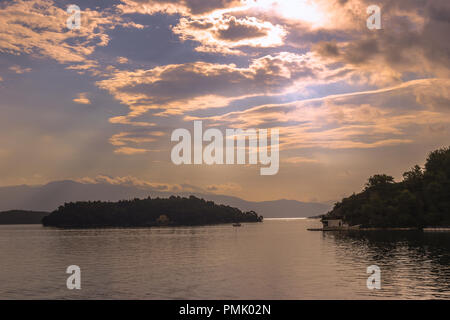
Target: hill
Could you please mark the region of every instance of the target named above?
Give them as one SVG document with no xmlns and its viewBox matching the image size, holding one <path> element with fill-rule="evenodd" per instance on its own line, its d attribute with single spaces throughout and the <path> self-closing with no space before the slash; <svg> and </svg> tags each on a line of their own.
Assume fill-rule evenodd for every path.
<svg viewBox="0 0 450 320">
<path fill-rule="evenodd" d="M 45 185 L 29 186 L 27 185 L 0 187 L 0 210 L 10 210 L 15 209 L 45 211 L 53 211 L 66 202 L 89 201 L 118 201 L 123 199 L 146 198 L 150 196 L 153 198 L 159 197 L 168 198 L 174 193 L 163 192 L 146 187 L 130 185 L 116 185 L 104 183 L 81 183 L 70 180 L 51 182 Z M 257 202 L 244 200 L 237 197 L 213 194 L 179 192 L 174 195 L 188 197 L 191 195 L 221 204 L 239 208 L 246 211 L 255 211 L 267 218 L 309 217 L 325 213 L 332 208 L 329 204 L 304 202 L 292 200 L 280 200 Z"/>
<path fill-rule="evenodd" d="M 381 228 L 392 227 L 411 227 L 422 228 L 428 226 L 450 226 L 450 148 L 443 148 L 429 153 L 424 169 L 417 165 L 403 174 L 403 181 L 395 182 L 393 177 L 383 174 L 378 174 L 370 177 L 364 190 L 345 199 L 335 204 L 334 208 L 325 216 L 329 218 L 341 218 L 350 225 L 360 225 L 364 227 L 377 227 Z"/>
</svg>

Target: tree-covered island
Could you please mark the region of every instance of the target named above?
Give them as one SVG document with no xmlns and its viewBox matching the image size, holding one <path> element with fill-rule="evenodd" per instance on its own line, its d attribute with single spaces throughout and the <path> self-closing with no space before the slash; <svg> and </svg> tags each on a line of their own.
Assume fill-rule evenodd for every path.
<svg viewBox="0 0 450 320">
<path fill-rule="evenodd" d="M 375 175 L 369 178 L 365 188 L 362 192 L 353 195 L 335 204 L 334 208 L 323 217 L 327 219 L 340 219 L 350 226 L 359 225 L 363 228 L 412 228 L 435 227 L 450 227 L 450 148 L 443 148 L 430 153 L 423 169 L 417 165 L 403 174 L 403 181 L 395 182 L 393 177 L 383 174 Z"/>
<path fill-rule="evenodd" d="M 66 203 L 42 219 L 43 226 L 75 228 L 116 227 L 141 227 L 164 226 L 188 226 L 243 222 L 261 222 L 264 218 L 253 211 L 245 212 L 233 207 L 222 205 L 218 205 L 211 201 L 206 201 L 193 196 L 188 198 L 173 196 L 169 198 L 154 198 L 127 200 L 116 202 L 107 202 L 97 201 Z"/>
</svg>

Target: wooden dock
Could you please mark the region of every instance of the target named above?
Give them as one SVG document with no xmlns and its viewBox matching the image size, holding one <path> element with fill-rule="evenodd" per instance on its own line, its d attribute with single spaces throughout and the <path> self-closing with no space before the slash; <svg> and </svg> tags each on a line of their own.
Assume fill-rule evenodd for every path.
<svg viewBox="0 0 450 320">
<path fill-rule="evenodd" d="M 358 227 L 326 227 L 324 228 L 308 228 L 307 231 L 322 231 L 326 232 L 333 231 L 345 231 L 360 230 L 364 230 Z"/>
<path fill-rule="evenodd" d="M 357 231 L 418 231 L 421 229 L 415 228 L 365 228 L 345 227 L 332 227 L 330 228 L 308 228 L 307 231 L 315 231 L 332 232 Z M 444 228 L 431 228 L 434 229 L 446 229 Z M 450 232 L 450 228 L 447 228 L 449 232 Z M 436 232 L 438 231 L 433 231 Z"/>
<path fill-rule="evenodd" d="M 450 232 L 450 227 L 444 227 L 440 228 L 436 227 L 438 228 L 424 228 L 423 231 L 426 232 Z"/>
</svg>

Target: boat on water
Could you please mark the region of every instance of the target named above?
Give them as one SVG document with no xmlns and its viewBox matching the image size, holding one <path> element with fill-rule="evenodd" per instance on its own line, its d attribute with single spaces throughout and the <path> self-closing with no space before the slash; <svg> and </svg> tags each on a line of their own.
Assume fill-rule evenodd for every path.
<svg viewBox="0 0 450 320">
<path fill-rule="evenodd" d="M 233 227 L 241 227 L 241 223 L 233 223 Z"/>
</svg>

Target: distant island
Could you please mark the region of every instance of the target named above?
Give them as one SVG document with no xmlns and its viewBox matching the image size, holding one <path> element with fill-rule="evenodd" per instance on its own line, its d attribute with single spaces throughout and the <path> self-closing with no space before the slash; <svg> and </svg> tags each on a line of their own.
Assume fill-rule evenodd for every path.
<svg viewBox="0 0 450 320">
<path fill-rule="evenodd" d="M 172 196 L 168 198 L 154 198 L 127 200 L 115 202 L 90 201 L 86 202 L 73 202 L 65 204 L 42 219 L 43 226 L 83 228 L 104 227 L 142 227 L 165 226 L 189 226 L 244 222 L 262 222 L 263 218 L 253 211 L 245 212 L 233 207 L 222 205 L 218 205 L 211 201 L 207 201 L 193 196 L 187 197 Z"/>
<path fill-rule="evenodd" d="M 437 227 L 450 227 L 450 148 L 443 148 L 430 153 L 423 169 L 417 165 L 403 174 L 403 181 L 395 182 L 393 177 L 383 174 L 378 174 L 370 177 L 363 191 L 346 198 L 335 204 L 333 209 L 324 216 L 324 220 L 338 219 L 350 226 L 359 225 L 363 228 L 412 228 Z"/>
<path fill-rule="evenodd" d="M 210 193 L 196 193 L 179 191 L 175 194 L 167 191 L 156 190 L 150 186 L 138 186 L 131 184 L 113 184 L 106 182 L 83 182 L 68 180 L 52 181 L 42 185 L 21 185 L 0 187 L 0 211 L 21 209 L 25 210 L 52 212 L 64 203 L 82 201 L 111 201 L 116 202 L 124 199 L 145 198 L 149 197 L 154 198 L 167 198 L 174 195 L 184 197 L 194 196 L 220 204 L 238 208 L 243 211 L 254 211 L 266 218 L 287 218 L 316 216 L 327 212 L 333 207 L 331 203 L 304 202 L 284 199 L 260 201 L 250 201 L 233 196 Z"/>
<path fill-rule="evenodd" d="M 42 219 L 50 213 L 48 212 L 35 211 L 17 210 L 12 210 L 8 211 L 0 212 L 0 225 L 15 224 L 41 224 Z"/>
</svg>

